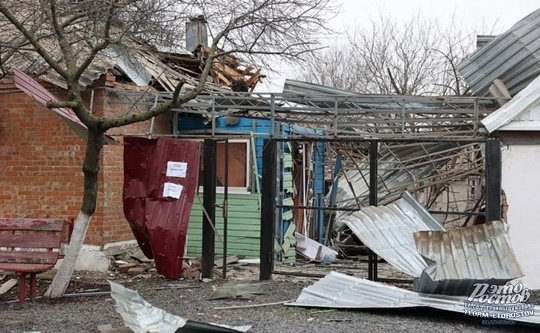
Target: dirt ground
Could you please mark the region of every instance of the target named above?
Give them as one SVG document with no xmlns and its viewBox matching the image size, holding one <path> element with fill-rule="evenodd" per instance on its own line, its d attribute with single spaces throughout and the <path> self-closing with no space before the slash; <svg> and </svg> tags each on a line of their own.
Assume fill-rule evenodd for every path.
<svg viewBox="0 0 540 333">
<path fill-rule="evenodd" d="M 0 333 L 44 332 L 126 332 L 122 318 L 116 311 L 114 301 L 108 293 L 110 287 L 107 280 L 112 280 L 138 292 L 147 302 L 169 313 L 197 322 L 233 325 L 251 325 L 249 332 L 390 332 L 513 332 L 518 331 L 533 332 L 538 330 L 515 325 L 488 325 L 479 319 L 454 313 L 427 309 L 385 310 L 366 310 L 360 311 L 325 309 L 314 309 L 284 306 L 283 302 L 291 301 L 297 298 L 303 288 L 312 284 L 330 271 L 337 271 L 363 278 L 367 277 L 367 266 L 365 262 L 345 261 L 327 265 L 303 263 L 276 265 L 272 281 L 258 282 L 258 265 L 230 265 L 227 270 L 227 276 L 224 280 L 217 272 L 214 279 L 206 282 L 196 279 L 168 280 L 153 272 L 133 275 L 121 273 L 116 270 L 104 273 L 88 272 L 75 272 L 64 298 L 56 300 L 40 299 L 22 306 L 17 303 L 18 286 L 13 287 L 8 293 L 0 296 Z M 404 278 L 388 265 L 381 262 L 379 266 L 379 276 L 385 278 Z M 54 271 L 39 275 L 38 294 L 43 294 L 48 287 Z M 244 284 L 241 289 L 226 289 L 232 284 Z M 403 284 L 398 287 L 412 288 L 411 284 Z M 14 277 L 7 275 L 4 280 Z"/>
</svg>

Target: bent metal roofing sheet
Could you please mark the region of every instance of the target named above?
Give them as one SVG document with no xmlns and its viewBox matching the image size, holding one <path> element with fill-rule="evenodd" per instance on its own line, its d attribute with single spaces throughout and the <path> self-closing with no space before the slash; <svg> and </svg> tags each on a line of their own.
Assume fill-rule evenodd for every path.
<svg viewBox="0 0 540 333">
<path fill-rule="evenodd" d="M 519 92 L 540 74 L 540 8 L 527 16 L 506 31 L 464 60 L 458 66 L 458 71 L 462 74 L 466 81 L 477 96 L 488 96 L 489 88 L 495 79 L 499 79 L 503 81 L 512 96 Z"/>
<path fill-rule="evenodd" d="M 422 289 L 415 289 L 422 292 L 451 294 L 458 295 L 468 295 L 477 283 L 481 281 L 493 284 L 502 285 L 511 280 L 524 276 L 510 243 L 506 223 L 502 221 L 494 221 L 489 223 L 460 228 L 445 232 L 437 231 L 421 231 L 414 234 L 415 243 L 419 253 L 429 262 L 433 262 L 429 268 L 425 269 L 419 280 L 414 282 Z"/>
<path fill-rule="evenodd" d="M 418 253 L 415 247 L 413 235 L 416 231 L 427 230 L 445 231 L 444 229 L 408 192 L 404 192 L 403 197 L 395 202 L 385 206 L 373 207 L 367 207 L 341 218 L 339 222 L 346 224 L 363 243 L 399 270 L 414 277 L 420 276 L 422 272 L 428 265 L 424 258 Z"/>
<path fill-rule="evenodd" d="M 415 290 L 422 292 L 464 295 L 471 291 L 475 283 L 486 282 L 500 285 L 524 275 L 510 244 L 505 223 L 500 221 L 446 231 L 408 192 L 404 192 L 403 198 L 385 206 L 367 207 L 340 218 L 340 223 L 344 223 L 363 243 L 397 269 L 415 278 Z"/>
</svg>

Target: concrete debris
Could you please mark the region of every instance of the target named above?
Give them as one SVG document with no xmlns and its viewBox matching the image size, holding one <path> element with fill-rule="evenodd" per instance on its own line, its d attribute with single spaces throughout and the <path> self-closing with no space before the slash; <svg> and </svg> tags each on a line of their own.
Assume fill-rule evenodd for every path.
<svg viewBox="0 0 540 333">
<path fill-rule="evenodd" d="M 11 288 L 17 284 L 17 279 L 15 278 L 13 278 L 0 285 L 0 295 L 2 295 L 9 291 Z"/>
</svg>

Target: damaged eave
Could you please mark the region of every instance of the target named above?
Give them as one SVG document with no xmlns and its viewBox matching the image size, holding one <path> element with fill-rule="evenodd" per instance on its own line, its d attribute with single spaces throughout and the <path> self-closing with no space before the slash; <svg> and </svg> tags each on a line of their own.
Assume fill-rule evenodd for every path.
<svg viewBox="0 0 540 333">
<path fill-rule="evenodd" d="M 540 129 L 540 111 L 537 110 L 540 103 L 540 76 L 533 80 L 530 84 L 497 110 L 485 118 L 481 121 L 485 128 L 491 133 L 498 130 L 536 130 Z"/>
<path fill-rule="evenodd" d="M 45 106 L 50 102 L 59 102 L 60 100 L 36 81 L 26 74 L 16 68 L 14 71 L 14 79 L 16 87 L 21 90 L 26 94 Z M 51 110 L 58 114 L 78 136 L 86 142 L 88 134 L 88 127 L 80 121 L 71 108 L 52 108 Z M 105 144 L 118 144 L 118 142 L 108 135 L 104 135 Z"/>
</svg>

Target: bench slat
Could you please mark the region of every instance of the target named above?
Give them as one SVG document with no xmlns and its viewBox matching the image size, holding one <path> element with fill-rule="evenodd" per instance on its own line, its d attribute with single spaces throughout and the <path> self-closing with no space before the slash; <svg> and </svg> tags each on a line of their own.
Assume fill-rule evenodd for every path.
<svg viewBox="0 0 540 333">
<path fill-rule="evenodd" d="M 63 231 L 65 222 L 64 220 L 50 219 L 36 219 L 28 218 L 8 219 L 2 218 L 0 221 L 0 230 L 24 230 Z"/>
<path fill-rule="evenodd" d="M 15 272 L 32 273 L 40 273 L 48 270 L 54 267 L 54 265 L 46 264 L 22 264 L 12 263 L 4 264 L 0 263 L 0 270 Z"/>
<path fill-rule="evenodd" d="M 0 263 L 40 264 L 52 264 L 54 265 L 57 261 L 59 256 L 59 252 L 53 251 L 42 252 L 36 251 L 8 251 L 0 250 Z"/>
<path fill-rule="evenodd" d="M 0 234 L 0 247 L 12 247 L 45 248 L 59 248 L 62 240 L 62 235 L 49 232 L 42 232 L 38 234 Z"/>
</svg>

